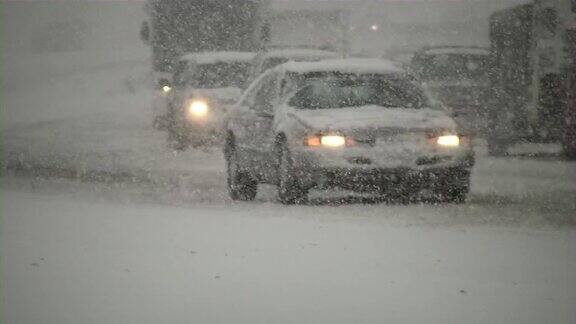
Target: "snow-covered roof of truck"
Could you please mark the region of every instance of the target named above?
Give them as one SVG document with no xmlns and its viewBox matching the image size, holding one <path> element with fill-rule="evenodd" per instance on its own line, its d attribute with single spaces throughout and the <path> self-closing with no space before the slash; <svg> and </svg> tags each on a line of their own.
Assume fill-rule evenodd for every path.
<svg viewBox="0 0 576 324">
<path fill-rule="evenodd" d="M 440 47 L 436 48 L 432 48 L 422 51 L 426 54 L 434 55 L 453 54 L 458 54 L 481 55 L 489 55 L 489 50 L 484 48 L 476 47 Z"/>
<path fill-rule="evenodd" d="M 293 59 L 314 57 L 323 58 L 338 58 L 342 56 L 337 53 L 328 51 L 313 49 L 304 49 L 289 48 L 285 49 L 274 49 L 267 51 L 262 55 L 267 58 L 272 58 L 276 57 L 281 58 L 288 58 Z"/>
<path fill-rule="evenodd" d="M 186 54 L 182 56 L 181 60 L 192 61 L 196 62 L 198 64 L 213 64 L 223 62 L 247 62 L 245 63 L 251 62 L 256 53 L 248 52 L 220 51 L 215 51 L 213 52 L 206 52 L 192 53 Z"/>
<path fill-rule="evenodd" d="M 392 61 L 380 59 L 331 59 L 317 62 L 290 62 L 280 65 L 279 69 L 283 69 L 287 72 L 300 73 L 302 74 L 316 72 L 336 72 L 358 74 L 403 74 L 407 72 L 400 67 L 398 63 Z"/>
</svg>

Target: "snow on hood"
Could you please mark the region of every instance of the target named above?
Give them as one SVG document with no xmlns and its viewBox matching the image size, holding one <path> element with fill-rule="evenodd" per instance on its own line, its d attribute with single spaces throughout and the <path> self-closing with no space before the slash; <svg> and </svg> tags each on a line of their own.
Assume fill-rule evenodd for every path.
<svg viewBox="0 0 576 324">
<path fill-rule="evenodd" d="M 314 129 L 321 130 L 345 130 L 378 129 L 386 128 L 393 129 L 455 129 L 456 125 L 452 118 L 448 116 L 446 112 L 425 108 L 427 109 L 388 108 L 377 106 L 366 106 L 362 107 L 312 110 L 294 109 L 294 117 L 306 125 Z"/>
<path fill-rule="evenodd" d="M 238 88 L 234 87 L 229 87 L 225 88 L 203 89 L 190 89 L 189 94 L 191 96 L 215 101 L 222 104 L 231 105 L 235 103 L 239 99 L 242 94 L 242 90 Z"/>
</svg>

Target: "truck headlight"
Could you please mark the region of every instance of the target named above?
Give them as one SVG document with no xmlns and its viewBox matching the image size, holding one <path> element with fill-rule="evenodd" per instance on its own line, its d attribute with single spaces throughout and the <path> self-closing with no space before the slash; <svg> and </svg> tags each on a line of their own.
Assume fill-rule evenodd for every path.
<svg viewBox="0 0 576 324">
<path fill-rule="evenodd" d="M 205 117 L 208 113 L 209 107 L 207 102 L 203 100 L 194 100 L 189 104 L 188 111 L 189 115 L 192 117 Z"/>
<path fill-rule="evenodd" d="M 441 146 L 448 147 L 456 147 L 460 145 L 460 140 L 459 136 L 455 135 L 442 135 L 444 136 L 440 136 L 436 139 L 436 143 Z"/>
<path fill-rule="evenodd" d="M 166 85 L 165 85 L 161 88 L 162 90 L 162 92 L 166 94 L 170 92 L 173 89 L 170 86 Z"/>
</svg>

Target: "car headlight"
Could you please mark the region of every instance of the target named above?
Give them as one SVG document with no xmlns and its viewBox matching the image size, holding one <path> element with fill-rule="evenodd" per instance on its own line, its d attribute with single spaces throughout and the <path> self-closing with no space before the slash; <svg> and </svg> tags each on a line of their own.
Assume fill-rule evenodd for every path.
<svg viewBox="0 0 576 324">
<path fill-rule="evenodd" d="M 456 135 L 442 135 L 444 136 L 440 136 L 436 139 L 436 143 L 441 146 L 448 147 L 458 147 L 460 144 L 460 137 Z"/>
<path fill-rule="evenodd" d="M 209 108 L 208 104 L 206 101 L 202 100 L 194 100 L 192 101 L 191 101 L 188 108 L 188 112 L 191 117 L 204 117 L 208 114 Z"/>
<path fill-rule="evenodd" d="M 173 89 L 170 86 L 166 85 L 164 85 L 161 89 L 164 94 L 170 93 L 169 92 Z"/>
<path fill-rule="evenodd" d="M 316 135 L 308 137 L 305 141 L 305 146 L 316 147 L 329 147 L 334 148 L 341 147 L 354 144 L 352 140 L 340 135 Z"/>
</svg>

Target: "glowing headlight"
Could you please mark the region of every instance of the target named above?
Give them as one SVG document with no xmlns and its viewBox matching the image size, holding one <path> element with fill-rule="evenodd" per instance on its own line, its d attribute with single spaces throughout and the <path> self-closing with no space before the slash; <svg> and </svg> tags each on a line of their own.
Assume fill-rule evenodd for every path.
<svg viewBox="0 0 576 324">
<path fill-rule="evenodd" d="M 442 146 L 451 147 L 455 147 L 460 145 L 460 139 L 458 136 L 454 135 L 445 135 L 443 136 L 439 136 L 436 141 L 438 145 Z"/>
<path fill-rule="evenodd" d="M 190 103 L 189 108 L 189 114 L 194 117 L 203 117 L 207 115 L 209 108 L 207 102 L 200 100 L 195 100 Z"/>
<path fill-rule="evenodd" d="M 165 84 L 162 88 L 162 92 L 164 93 L 168 93 L 173 89 L 170 86 L 166 85 Z"/>
<path fill-rule="evenodd" d="M 323 146 L 332 147 L 337 147 L 344 146 L 346 143 L 346 139 L 342 136 L 333 135 L 330 135 L 326 136 L 322 136 L 320 140 L 320 141 Z"/>
<path fill-rule="evenodd" d="M 305 146 L 317 147 L 321 146 L 328 147 L 339 147 L 347 145 L 349 143 L 351 144 L 352 142 L 347 140 L 344 136 L 334 135 L 327 135 L 321 136 L 312 136 L 307 138 L 305 142 Z"/>
</svg>

